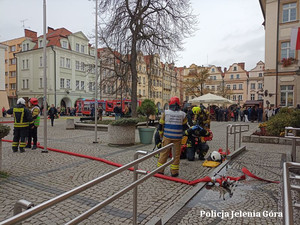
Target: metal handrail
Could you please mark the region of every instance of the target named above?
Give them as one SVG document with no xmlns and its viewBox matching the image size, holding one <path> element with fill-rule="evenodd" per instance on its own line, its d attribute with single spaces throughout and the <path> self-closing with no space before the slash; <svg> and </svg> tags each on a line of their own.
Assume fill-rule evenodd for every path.
<svg viewBox="0 0 300 225">
<path fill-rule="evenodd" d="M 88 182 L 82 185 L 51 199 L 10 218 L 0 222 L 0 225 L 14 224 L 22 221 L 46 209 L 87 189 L 120 173 L 134 166 L 134 182 L 113 195 L 77 217 L 65 224 L 76 224 L 80 222 L 99 210 L 118 198 L 125 194 L 129 191 L 135 188 L 140 184 L 151 177 L 159 171 L 164 168 L 171 164 L 174 160 L 175 154 L 175 150 L 174 145 L 175 144 L 171 143 L 138 159 L 137 155 L 143 153 L 139 151 L 136 153 L 134 161 L 129 163 L 106 174 Z M 172 158 L 161 166 L 150 172 L 143 171 L 137 170 L 137 165 L 142 162 L 169 148 L 173 149 L 172 150 Z M 136 218 L 133 218 L 134 224 L 136 224 L 137 218 L 137 212 L 136 214 L 137 207 L 134 205 L 135 212 L 132 212 Z M 137 181 L 137 173 L 143 173 L 147 175 Z M 133 201 L 135 205 L 137 201 Z M 133 197 L 136 198 L 136 196 Z"/>
<path fill-rule="evenodd" d="M 249 125 L 245 124 L 228 124 L 226 128 L 226 153 L 228 156 L 229 151 L 228 147 L 229 143 L 229 135 L 232 134 L 234 135 L 234 147 L 233 149 L 235 152 L 236 148 L 236 134 L 239 134 L 239 147 L 241 147 L 241 139 L 242 141 L 241 135 L 244 131 L 245 132 L 249 131 Z M 247 129 L 243 130 L 242 131 L 242 127 L 247 127 Z M 239 130 L 236 130 L 237 127 L 239 127 Z"/>
<path fill-rule="evenodd" d="M 294 225 L 293 212 L 293 207 L 299 207 L 299 203 L 297 203 L 293 204 L 292 201 L 291 191 L 291 187 L 295 188 L 300 188 L 300 186 L 292 185 L 291 184 L 290 179 L 299 179 L 298 176 L 292 177 L 291 178 L 289 169 L 292 168 L 300 168 L 300 163 L 290 162 L 285 162 L 283 165 L 283 208 L 284 224 L 287 225 Z"/>
<path fill-rule="evenodd" d="M 296 142 L 298 138 L 300 141 L 300 137 L 298 136 L 296 136 L 296 131 L 300 131 L 300 128 L 289 127 L 285 127 L 285 137 L 291 139 L 292 143 L 292 150 L 291 154 L 292 162 L 295 162 L 296 160 Z M 291 133 L 288 131 L 292 131 Z"/>
</svg>

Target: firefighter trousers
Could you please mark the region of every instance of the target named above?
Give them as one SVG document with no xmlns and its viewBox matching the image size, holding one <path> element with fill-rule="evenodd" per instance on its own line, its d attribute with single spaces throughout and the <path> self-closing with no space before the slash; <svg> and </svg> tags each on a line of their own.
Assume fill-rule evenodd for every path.
<svg viewBox="0 0 300 225">
<path fill-rule="evenodd" d="M 37 130 L 38 128 L 34 126 L 33 128 L 29 128 L 28 141 L 28 146 L 31 146 L 32 138 L 33 140 L 33 145 L 37 145 Z"/>
<path fill-rule="evenodd" d="M 172 175 L 180 173 L 179 172 L 179 166 L 181 150 L 181 139 L 171 139 L 164 137 L 163 138 L 162 145 L 165 146 L 171 143 L 174 143 L 175 152 L 174 161 L 170 166 L 170 170 Z M 171 148 L 169 148 L 160 153 L 160 154 L 157 165 L 159 167 L 163 165 L 167 160 L 168 159 Z M 159 172 L 163 173 L 164 171 L 162 170 Z"/>
<path fill-rule="evenodd" d="M 13 136 L 12 149 L 14 152 L 18 151 L 18 147 L 21 149 L 19 150 L 23 150 L 26 145 L 26 141 L 25 140 L 28 135 L 28 127 L 15 127 L 13 132 L 14 138 Z"/>
</svg>

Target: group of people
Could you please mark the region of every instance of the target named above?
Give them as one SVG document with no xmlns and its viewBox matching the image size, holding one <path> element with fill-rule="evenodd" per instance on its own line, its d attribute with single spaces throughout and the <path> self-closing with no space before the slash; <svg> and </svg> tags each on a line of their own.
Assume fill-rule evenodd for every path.
<svg viewBox="0 0 300 225">
<path fill-rule="evenodd" d="M 14 119 L 14 126 L 12 148 L 13 152 L 18 152 L 19 149 L 21 153 L 25 152 L 25 148 L 31 148 L 32 143 L 32 149 L 37 149 L 37 130 L 39 126 L 40 122 L 40 113 L 41 111 L 38 105 L 38 101 L 36 98 L 32 98 L 29 100 L 30 108 L 27 108 L 25 100 L 22 98 L 18 98 L 16 107 L 11 108 L 7 110 L 7 114 L 13 115 Z M 27 138 L 27 143 L 25 142 Z"/>
<path fill-rule="evenodd" d="M 125 105 L 124 110 L 122 110 L 122 107 L 120 103 L 116 103 L 118 104 L 114 107 L 113 111 L 115 115 L 115 120 L 117 120 L 121 118 L 122 117 L 130 116 L 131 114 L 131 109 L 132 108 L 128 107 L 128 105 Z"/>
<path fill-rule="evenodd" d="M 176 178 L 179 174 L 179 166 L 181 154 L 181 148 L 182 138 L 185 134 L 188 138 L 186 155 L 189 160 L 193 161 L 196 151 L 199 155 L 199 159 L 203 159 L 208 150 L 208 146 L 203 138 L 204 137 L 208 137 L 212 134 L 209 131 L 209 113 L 203 108 L 195 106 L 195 107 L 187 109 L 186 112 L 182 111 L 180 105 L 180 101 L 178 97 L 172 97 L 169 102 L 169 109 L 164 112 L 159 122 L 158 132 L 160 137 L 162 140 L 162 147 L 163 147 L 173 142 L 175 150 L 174 162 L 170 165 L 171 176 Z M 160 153 L 158 161 L 157 166 L 160 167 L 166 162 L 168 157 L 170 153 L 170 149 L 167 149 Z M 162 168 L 159 172 L 160 174 L 164 174 L 164 170 Z M 199 138 L 196 143 L 195 138 Z"/>
<path fill-rule="evenodd" d="M 262 122 L 263 120 L 263 114 L 265 114 L 265 119 L 267 120 L 271 117 L 275 115 L 279 110 L 279 106 L 275 109 L 271 107 L 267 107 L 264 111 L 262 107 L 263 106 L 249 106 L 241 107 L 237 106 L 229 108 L 225 107 L 220 107 L 216 106 L 215 108 L 210 107 L 210 114 L 214 117 L 216 121 L 231 121 L 238 122 L 236 121 L 247 122 Z"/>
</svg>

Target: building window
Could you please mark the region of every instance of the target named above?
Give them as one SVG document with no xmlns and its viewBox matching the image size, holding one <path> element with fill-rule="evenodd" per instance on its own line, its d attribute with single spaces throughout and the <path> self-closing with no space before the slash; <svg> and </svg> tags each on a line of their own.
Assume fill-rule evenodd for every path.
<svg viewBox="0 0 300 225">
<path fill-rule="evenodd" d="M 80 46 L 77 42 L 76 44 L 76 52 L 79 52 L 79 46 Z"/>
<path fill-rule="evenodd" d="M 237 71 L 237 67 L 235 65 L 233 68 L 233 71 Z"/>
<path fill-rule="evenodd" d="M 22 89 L 28 89 L 29 87 L 29 79 L 23 79 L 22 82 Z"/>
<path fill-rule="evenodd" d="M 290 3 L 288 4 L 284 4 L 283 7 L 283 14 L 282 21 L 283 23 L 287 22 L 296 21 L 297 11 L 296 12 L 297 7 L 297 3 Z"/>
<path fill-rule="evenodd" d="M 92 90 L 93 82 L 89 82 L 89 87 L 88 85 L 89 88 L 90 93 Z"/>
<path fill-rule="evenodd" d="M 16 84 L 14 83 L 10 85 L 12 90 L 15 90 L 16 88 Z"/>
<path fill-rule="evenodd" d="M 231 88 L 230 85 L 227 85 L 226 88 L 229 89 Z"/>
<path fill-rule="evenodd" d="M 264 75 L 261 73 L 259 73 L 259 77 L 262 77 Z"/>
<path fill-rule="evenodd" d="M 84 81 L 81 81 L 81 90 L 84 90 Z"/>
<path fill-rule="evenodd" d="M 255 83 L 251 83 L 251 89 L 255 89 Z"/>
<path fill-rule="evenodd" d="M 15 65 L 16 63 L 16 58 L 12 58 L 14 59 L 11 59 L 11 65 Z"/>
<path fill-rule="evenodd" d="M 43 78 L 39 78 L 39 88 L 43 88 Z"/>
<path fill-rule="evenodd" d="M 79 90 L 79 80 L 76 80 L 76 90 Z"/>
<path fill-rule="evenodd" d="M 212 67 L 211 72 L 215 72 L 215 68 L 213 68 Z"/>
<path fill-rule="evenodd" d="M 242 90 L 243 88 L 243 84 L 239 84 L 239 90 Z"/>
<path fill-rule="evenodd" d="M 10 47 L 10 51 L 13 52 L 17 51 L 16 50 L 16 46 L 14 45 Z"/>
<path fill-rule="evenodd" d="M 81 62 L 81 71 L 85 71 L 85 66 L 84 62 Z"/>
<path fill-rule="evenodd" d="M 236 90 L 236 84 L 233 85 L 233 90 Z"/>
<path fill-rule="evenodd" d="M 290 47 L 290 42 L 282 42 L 281 45 L 281 61 L 283 58 L 287 58 L 285 59 L 292 57 L 290 58 L 295 58 L 295 50 L 292 50 Z"/>
<path fill-rule="evenodd" d="M 233 95 L 233 99 L 235 102 L 236 98 L 236 95 Z"/>
<path fill-rule="evenodd" d="M 240 79 L 240 75 L 238 73 L 236 76 L 236 79 Z"/>
<path fill-rule="evenodd" d="M 66 66 L 67 68 L 71 68 L 71 62 L 69 58 L 66 58 Z"/>
<path fill-rule="evenodd" d="M 258 83 L 258 89 L 263 89 L 263 84 L 262 83 Z"/>
<path fill-rule="evenodd" d="M 60 57 L 60 67 L 65 67 L 65 58 L 64 57 Z"/>
<path fill-rule="evenodd" d="M 143 90 L 143 95 L 145 98 L 145 90 Z"/>
<path fill-rule="evenodd" d="M 43 46 L 43 40 L 40 40 L 39 43 L 39 47 L 42 48 Z"/>
<path fill-rule="evenodd" d="M 280 85 L 280 90 L 281 94 L 280 103 L 281 106 L 293 106 L 293 87 L 295 86 L 291 85 L 282 85 L 281 87 Z"/>
<path fill-rule="evenodd" d="M 250 96 L 250 100 L 255 100 L 255 94 L 251 94 Z"/>
<path fill-rule="evenodd" d="M 145 77 L 143 77 L 143 84 L 145 84 Z"/>
<path fill-rule="evenodd" d="M 258 100 L 262 100 L 263 99 L 263 95 L 261 94 L 258 95 Z"/>
<path fill-rule="evenodd" d="M 81 45 L 81 53 L 85 53 L 85 46 L 83 45 Z"/>
<path fill-rule="evenodd" d="M 27 58 L 26 60 L 22 60 L 22 69 L 28 69 L 29 67 L 29 61 Z"/>
<path fill-rule="evenodd" d="M 63 83 L 65 83 L 65 79 L 64 78 L 60 78 L 60 88 L 65 88 L 65 84 Z"/>
<path fill-rule="evenodd" d="M 234 77 L 234 75 L 232 73 L 230 76 L 230 79 L 233 79 Z"/>
<path fill-rule="evenodd" d="M 62 41 L 62 48 L 63 48 L 67 49 L 68 47 L 68 42 L 66 41 Z"/>
<path fill-rule="evenodd" d="M 238 95 L 238 100 L 241 101 L 243 100 L 243 95 Z"/>
<path fill-rule="evenodd" d="M 12 77 L 16 77 L 16 71 L 12 71 L 10 75 Z"/>
<path fill-rule="evenodd" d="M 69 89 L 71 88 L 71 83 L 70 79 L 66 79 L 66 88 Z"/>
</svg>

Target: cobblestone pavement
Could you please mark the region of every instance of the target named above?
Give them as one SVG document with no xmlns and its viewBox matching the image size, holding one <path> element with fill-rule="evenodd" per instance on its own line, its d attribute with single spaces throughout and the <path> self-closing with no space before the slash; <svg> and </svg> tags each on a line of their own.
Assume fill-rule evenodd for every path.
<svg viewBox="0 0 300 225">
<path fill-rule="evenodd" d="M 3 142 L 3 157 L 2 170 L 9 174 L 9 178 L 0 178 L 0 221 L 13 216 L 13 206 L 19 199 L 25 199 L 37 205 L 69 190 L 116 169 L 116 167 L 97 161 L 50 151 L 46 154 L 42 154 L 40 149 L 36 150 L 28 150 L 24 153 L 13 153 L 11 149 L 11 143 Z M 263 182 L 247 180 L 239 183 L 233 196 L 224 201 L 219 199 L 219 192 L 212 190 L 207 192 L 200 199 L 191 201 L 188 205 L 171 220 L 168 224 L 222 224 L 248 224 L 252 224 L 253 220 L 247 218 L 231 220 L 221 220 L 217 218 L 200 217 L 201 210 L 217 209 L 255 211 L 269 210 L 278 213 L 278 184 L 270 184 Z M 103 158 L 123 165 L 132 161 L 134 153 L 138 150 L 144 150 L 151 151 L 155 144 L 145 145 L 139 144 L 138 132 L 136 134 L 136 145 L 128 147 L 114 147 L 108 146 L 108 137 L 107 132 L 98 131 L 99 144 L 93 144 L 94 138 L 94 131 L 78 130 L 65 130 L 66 121 L 62 118 L 55 121 L 53 128 L 48 121 L 48 147 Z M 62 224 L 67 222 L 94 206 L 132 182 L 133 176 L 132 172 L 126 171 L 38 214 L 26 220 L 23 224 Z M 167 210 L 193 188 L 192 186 L 152 177 L 138 187 L 138 224 L 145 224 L 154 217 L 162 217 Z M 280 162 L 283 154 L 291 148 L 281 145 L 271 145 L 246 143 L 247 151 L 232 161 L 227 172 L 230 175 L 240 175 L 240 170 L 244 165 L 252 172 L 259 176 L 275 180 L 280 180 L 281 176 Z M 132 224 L 132 191 L 125 195 L 85 220 L 80 224 Z M 179 179 L 193 180 L 206 176 L 212 169 L 202 167 L 202 161 L 189 162 L 181 159 Z M 214 139 L 209 143 L 210 147 L 209 152 L 225 147 L 225 133 L 227 122 L 218 123 L 213 121 L 212 128 Z M 139 165 L 139 169 L 150 170 L 156 168 L 157 159 L 153 158 Z M 256 224 L 275 224 L 278 218 L 261 218 Z M 43 146 L 43 121 L 38 131 L 39 140 Z M 256 130 L 258 123 L 250 123 L 250 131 Z M 5 139 L 12 139 L 12 131 Z M 169 169 L 165 169 L 166 175 L 170 175 Z"/>
</svg>

